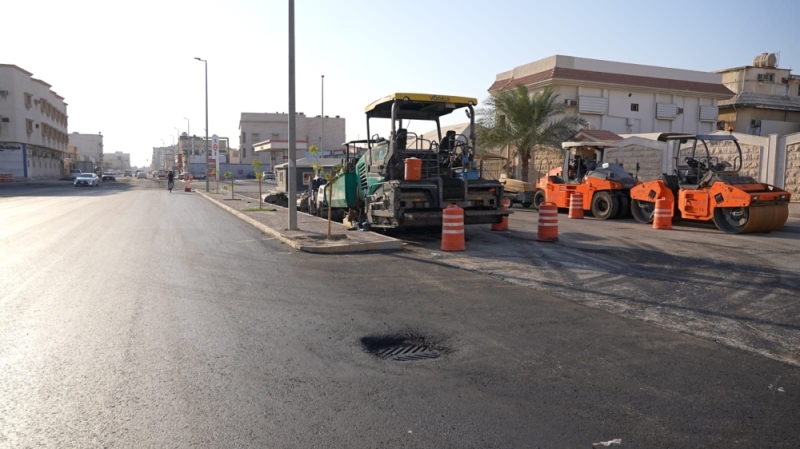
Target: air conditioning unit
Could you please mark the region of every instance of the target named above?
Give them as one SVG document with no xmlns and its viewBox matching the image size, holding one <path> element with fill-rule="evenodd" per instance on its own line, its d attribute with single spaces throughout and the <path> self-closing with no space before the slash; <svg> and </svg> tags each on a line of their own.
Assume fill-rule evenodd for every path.
<svg viewBox="0 0 800 449">
<path fill-rule="evenodd" d="M 684 108 L 680 107 L 679 107 L 677 108 L 676 109 L 676 114 L 683 114 L 684 112 Z"/>
<path fill-rule="evenodd" d="M 565 102 L 565 106 L 577 106 L 577 102 L 576 100 L 566 99 Z"/>
<path fill-rule="evenodd" d="M 753 119 L 752 118 L 750 125 L 753 127 L 761 127 L 761 120 Z"/>
</svg>

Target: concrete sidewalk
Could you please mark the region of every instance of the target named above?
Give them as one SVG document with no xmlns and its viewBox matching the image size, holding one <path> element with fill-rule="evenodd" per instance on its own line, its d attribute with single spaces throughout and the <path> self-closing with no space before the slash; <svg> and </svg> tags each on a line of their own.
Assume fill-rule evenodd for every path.
<svg viewBox="0 0 800 449">
<path fill-rule="evenodd" d="M 381 250 L 395 250 L 402 249 L 402 241 L 376 233 L 359 231 L 348 231 L 346 226 L 337 222 L 331 222 L 332 239 L 327 241 L 327 220 L 297 211 L 297 221 L 299 230 L 291 231 L 287 230 L 287 208 L 265 203 L 261 207 L 275 209 L 275 212 L 255 211 L 247 212 L 248 208 L 258 209 L 259 200 L 236 194 L 233 200 L 228 192 L 218 194 L 195 190 L 196 193 L 269 235 L 298 250 L 315 253 L 344 253 Z"/>
</svg>

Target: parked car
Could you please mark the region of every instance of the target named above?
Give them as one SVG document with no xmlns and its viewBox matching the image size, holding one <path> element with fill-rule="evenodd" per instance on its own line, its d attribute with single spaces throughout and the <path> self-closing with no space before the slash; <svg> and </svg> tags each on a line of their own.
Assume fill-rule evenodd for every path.
<svg viewBox="0 0 800 449">
<path fill-rule="evenodd" d="M 73 182 L 75 186 L 92 186 L 99 187 L 100 182 L 100 178 L 96 174 L 92 173 L 82 173 L 77 176 Z"/>
<path fill-rule="evenodd" d="M 124 177 L 131 177 L 132 175 L 132 174 L 131 170 L 125 170 L 124 173 Z"/>
<path fill-rule="evenodd" d="M 82 171 L 77 169 L 74 169 L 70 171 L 70 179 L 74 180 L 76 177 L 82 173 Z"/>
<path fill-rule="evenodd" d="M 206 172 L 204 171 L 199 174 L 194 176 L 194 179 L 199 180 L 205 180 L 206 178 Z"/>
<path fill-rule="evenodd" d="M 111 171 L 107 172 L 102 173 L 102 181 L 116 181 L 116 176 L 115 172 Z"/>
<path fill-rule="evenodd" d="M 138 172 L 137 174 L 137 178 L 140 179 L 146 179 L 147 177 L 146 173 L 144 172 Z"/>
<path fill-rule="evenodd" d="M 189 178 L 192 174 L 189 172 L 183 172 L 178 175 L 178 179 L 183 180 L 185 180 Z"/>
<path fill-rule="evenodd" d="M 265 180 L 275 180 L 275 176 L 274 172 L 266 171 L 265 171 L 262 173 L 264 181 Z"/>
<path fill-rule="evenodd" d="M 255 173 L 251 171 L 246 174 L 246 178 L 251 179 L 256 179 L 256 177 Z"/>
</svg>

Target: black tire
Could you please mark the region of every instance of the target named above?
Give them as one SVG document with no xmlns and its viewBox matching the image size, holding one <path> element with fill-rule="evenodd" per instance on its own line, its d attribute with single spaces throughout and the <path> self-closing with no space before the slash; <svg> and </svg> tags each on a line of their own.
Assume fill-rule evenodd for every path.
<svg viewBox="0 0 800 449">
<path fill-rule="evenodd" d="M 620 205 L 617 196 L 613 195 L 606 191 L 602 191 L 596 193 L 593 197 L 591 206 L 591 210 L 594 217 L 601 220 L 605 220 L 610 218 L 614 218 L 618 213 Z"/>
<path fill-rule="evenodd" d="M 546 201 L 546 195 L 544 191 L 540 189 L 534 193 L 533 198 L 532 205 L 533 209 L 534 209 L 538 211 L 541 204 Z"/>
<path fill-rule="evenodd" d="M 533 203 L 531 202 L 522 202 L 522 206 L 525 208 L 529 208 L 531 207 Z"/>
<path fill-rule="evenodd" d="M 617 216 L 614 218 L 621 219 L 627 218 L 630 214 L 630 198 L 626 195 L 618 195 L 620 205 Z"/>
<path fill-rule="evenodd" d="M 630 208 L 632 216 L 636 221 L 641 223 L 648 224 L 653 222 L 655 207 L 655 202 L 641 201 L 642 200 L 632 199 Z"/>
</svg>

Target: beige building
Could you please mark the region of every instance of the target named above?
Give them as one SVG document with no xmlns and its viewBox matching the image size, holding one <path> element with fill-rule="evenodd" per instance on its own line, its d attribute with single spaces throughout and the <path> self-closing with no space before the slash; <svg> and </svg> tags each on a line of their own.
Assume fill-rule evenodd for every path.
<svg viewBox="0 0 800 449">
<path fill-rule="evenodd" d="M 723 85 L 721 74 L 556 55 L 497 74 L 495 82 L 489 88 L 490 94 L 509 89 L 521 84 L 526 86 L 532 95 L 548 87 L 552 88 L 567 107 L 567 112 L 579 115 L 589 123 L 591 128 L 607 130 L 619 134 L 666 132 L 708 133 L 717 129 L 718 102 L 733 97 L 733 92 Z"/>
<path fill-rule="evenodd" d="M 32 73 L 14 65 L 0 63 L 0 174 L 10 174 L 17 178 L 37 178 L 60 177 L 64 175 L 64 162 L 67 157 L 68 140 L 67 133 L 67 105 L 62 97 L 52 90 L 50 84 L 33 77 Z"/>
<path fill-rule="evenodd" d="M 754 58 L 753 65 L 739 67 L 718 71 L 722 76 L 722 83 L 736 95 L 732 98 L 719 102 L 720 111 L 718 121 L 718 129 L 727 130 L 754 135 L 767 136 L 771 134 L 784 135 L 800 131 L 800 76 L 791 74 L 791 69 L 778 68 L 776 55 L 765 53 Z"/>
<path fill-rule="evenodd" d="M 85 134 L 74 132 L 68 136 L 69 146 L 74 147 L 77 154 L 82 156 L 81 160 L 91 161 L 94 165 L 102 167 L 103 165 L 103 151 L 104 147 L 102 134 Z"/>
<path fill-rule="evenodd" d="M 280 113 L 242 113 L 239 126 L 240 136 L 240 147 L 238 156 L 241 163 L 250 164 L 255 156 L 261 161 L 264 170 L 272 170 L 275 165 L 288 161 L 288 114 Z M 345 130 L 346 123 L 344 118 L 337 117 L 307 117 L 302 113 L 298 113 L 296 121 L 297 159 L 305 157 L 306 151 L 310 145 L 315 145 L 319 150 L 320 157 L 334 157 L 344 154 Z"/>
<path fill-rule="evenodd" d="M 127 170 L 131 168 L 130 161 L 130 154 L 118 151 L 113 153 L 105 153 L 103 159 L 104 163 L 103 167 L 108 168 L 114 170 Z"/>
</svg>

